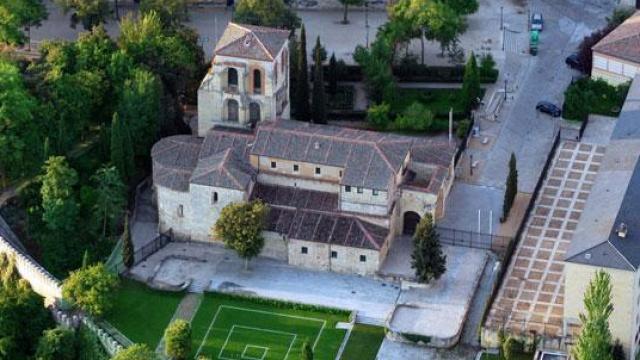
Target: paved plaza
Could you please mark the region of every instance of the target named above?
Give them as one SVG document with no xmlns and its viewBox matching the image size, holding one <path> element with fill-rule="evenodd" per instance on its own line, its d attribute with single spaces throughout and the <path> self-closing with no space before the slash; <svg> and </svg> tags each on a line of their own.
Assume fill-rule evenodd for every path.
<svg viewBox="0 0 640 360">
<path fill-rule="evenodd" d="M 532 331 L 549 336 L 561 336 L 562 327 L 564 296 L 564 258 L 592 188 L 605 151 L 605 146 L 570 141 L 561 143 L 529 219 L 523 236 L 513 257 L 497 298 L 493 304 L 486 324 L 486 328 L 497 329 L 504 325 L 508 330 L 525 332 Z"/>
</svg>

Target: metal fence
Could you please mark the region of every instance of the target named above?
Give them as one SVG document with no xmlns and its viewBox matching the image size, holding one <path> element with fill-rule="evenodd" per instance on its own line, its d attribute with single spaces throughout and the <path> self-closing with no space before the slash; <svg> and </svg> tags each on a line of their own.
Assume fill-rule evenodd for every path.
<svg viewBox="0 0 640 360">
<path fill-rule="evenodd" d="M 150 256 L 158 251 L 168 244 L 171 240 L 170 234 L 161 234 L 153 240 L 145 245 L 134 252 L 134 266 L 141 262 L 145 260 Z M 120 261 L 113 265 L 113 270 L 118 273 L 124 272 L 127 268 L 124 264 L 122 258 Z"/>
<path fill-rule="evenodd" d="M 492 250 L 501 257 L 503 257 L 511 241 L 510 237 L 496 235 L 492 234 L 469 231 L 458 230 L 449 228 L 440 227 L 436 227 L 438 233 L 442 244 Z"/>
</svg>

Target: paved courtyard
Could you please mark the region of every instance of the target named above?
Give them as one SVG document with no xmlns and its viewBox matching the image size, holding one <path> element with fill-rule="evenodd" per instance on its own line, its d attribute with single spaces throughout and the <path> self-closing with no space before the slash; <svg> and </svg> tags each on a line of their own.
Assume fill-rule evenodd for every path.
<svg viewBox="0 0 640 360">
<path fill-rule="evenodd" d="M 497 329 L 504 325 L 508 330 L 525 332 L 534 331 L 549 336 L 561 336 L 564 298 L 564 269 L 563 260 L 590 193 L 601 163 L 606 147 L 599 145 L 569 141 L 561 143 L 529 219 L 523 236 L 513 257 L 497 298 L 493 304 L 486 324 L 486 328 Z"/>
</svg>

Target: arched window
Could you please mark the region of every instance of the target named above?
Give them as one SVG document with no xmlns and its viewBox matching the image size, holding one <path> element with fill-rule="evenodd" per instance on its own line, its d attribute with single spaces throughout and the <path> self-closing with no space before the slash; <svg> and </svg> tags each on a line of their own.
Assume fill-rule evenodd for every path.
<svg viewBox="0 0 640 360">
<path fill-rule="evenodd" d="M 254 102 L 255 103 L 250 103 L 249 108 L 249 112 L 250 122 L 254 127 L 260 120 L 261 115 L 260 112 L 260 105 Z"/>
<path fill-rule="evenodd" d="M 212 204 L 214 204 L 218 202 L 218 194 L 217 192 L 213 192 L 212 200 Z"/>
<path fill-rule="evenodd" d="M 239 120 L 239 106 L 237 101 L 233 99 L 229 99 L 227 105 L 227 121 L 236 122 L 240 121 Z"/>
<path fill-rule="evenodd" d="M 233 87 L 237 87 L 238 85 L 238 73 L 236 69 L 234 68 L 229 68 L 228 71 L 228 85 L 230 88 Z"/>
<path fill-rule="evenodd" d="M 253 69 L 253 83 L 254 93 L 256 94 L 260 94 L 262 89 L 262 84 L 261 71 L 257 69 Z"/>
</svg>

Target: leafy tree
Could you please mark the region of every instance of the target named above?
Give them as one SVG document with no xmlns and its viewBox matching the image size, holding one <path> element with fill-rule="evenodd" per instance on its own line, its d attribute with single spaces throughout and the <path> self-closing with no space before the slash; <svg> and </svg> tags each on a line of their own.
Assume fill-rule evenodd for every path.
<svg viewBox="0 0 640 360">
<path fill-rule="evenodd" d="M 165 354 L 172 359 L 177 360 L 183 360 L 187 359 L 191 351 L 191 345 L 192 337 L 190 324 L 184 320 L 179 319 L 172 322 L 165 331 L 164 340 L 165 338 Z"/>
<path fill-rule="evenodd" d="M 102 317 L 110 310 L 113 304 L 114 291 L 118 284 L 117 278 L 107 270 L 103 263 L 99 263 L 88 267 L 71 272 L 68 278 L 64 280 L 62 288 L 62 294 L 64 299 L 95 317 Z"/>
<path fill-rule="evenodd" d="M 443 0 L 443 2 L 454 10 L 458 14 L 463 15 L 467 15 L 475 13 L 479 9 L 479 4 L 477 0 Z"/>
<path fill-rule="evenodd" d="M 134 344 L 118 352 L 111 360 L 157 360 L 160 358 L 145 344 Z"/>
<path fill-rule="evenodd" d="M 109 4 L 107 0 L 55 0 L 56 4 L 62 7 L 63 11 L 66 13 L 73 11 L 71 18 L 71 27 L 75 28 L 78 23 L 82 23 L 84 29 L 88 30 L 99 24 L 106 23 L 110 13 Z"/>
<path fill-rule="evenodd" d="M 73 44 L 75 51 L 75 67 L 76 71 L 84 70 L 93 71 L 104 71 L 110 64 L 112 54 L 117 51 L 117 45 L 108 35 L 103 25 L 99 25 L 94 27 L 89 31 L 80 34 L 77 41 Z"/>
<path fill-rule="evenodd" d="M 76 360 L 77 356 L 76 349 L 76 340 L 74 331 L 60 326 L 53 329 L 44 331 L 43 335 L 39 340 L 36 355 L 36 359 L 41 360 Z"/>
<path fill-rule="evenodd" d="M 495 61 L 490 53 L 487 53 L 481 56 L 479 71 L 479 76 L 483 79 L 489 78 L 493 79 L 497 79 L 498 74 L 498 70 L 496 69 L 496 65 Z"/>
<path fill-rule="evenodd" d="M 298 120 L 305 121 L 310 121 L 311 113 L 309 105 L 309 89 L 308 70 L 306 46 L 306 33 L 304 25 L 302 25 L 300 35 L 300 41 L 298 45 L 296 58 L 297 62 L 295 65 L 297 69 L 296 83 L 297 87 L 295 91 L 296 95 L 295 96 L 296 103 L 294 107 L 294 112 Z"/>
<path fill-rule="evenodd" d="M 503 203 L 503 212 L 502 216 L 501 221 L 506 221 L 518 191 L 518 175 L 516 159 L 514 153 L 512 153 L 509 162 L 509 170 L 508 175 L 506 181 L 506 185 L 504 198 Z"/>
<path fill-rule="evenodd" d="M 582 326 L 576 344 L 572 349 L 572 356 L 577 360 L 612 360 L 612 337 L 609 328 L 609 318 L 613 310 L 613 306 L 611 302 L 611 292 L 612 288 L 610 276 L 608 273 L 602 270 L 598 270 L 593 278 L 590 282 L 584 296 L 584 305 L 586 313 L 581 313 L 579 316 Z"/>
<path fill-rule="evenodd" d="M 124 265 L 128 268 L 130 268 L 134 265 L 135 259 L 134 248 L 133 244 L 130 230 L 129 225 L 129 218 L 128 214 L 124 216 L 124 228 L 122 237 L 123 245 L 122 256 Z"/>
<path fill-rule="evenodd" d="M 479 72 L 473 51 L 470 55 L 464 70 L 463 85 L 460 97 L 460 101 L 461 101 L 465 110 L 467 111 L 476 106 L 481 93 Z"/>
<path fill-rule="evenodd" d="M 293 10 L 286 6 L 282 0 L 239 0 L 236 4 L 233 21 L 246 24 L 280 28 L 292 30 L 300 26 L 301 22 L 299 18 Z"/>
<path fill-rule="evenodd" d="M 302 352 L 302 360 L 313 360 L 314 358 L 314 356 L 312 348 L 308 341 L 306 341 L 303 343 Z"/>
<path fill-rule="evenodd" d="M 434 124 L 434 116 L 430 109 L 422 103 L 416 101 L 404 110 L 402 114 L 395 119 L 394 126 L 395 130 L 403 131 L 424 132 L 432 129 Z"/>
<path fill-rule="evenodd" d="M 85 326 L 81 325 L 76 331 L 77 360 L 108 360 L 109 358 L 105 350 L 100 343 L 98 337 Z"/>
<path fill-rule="evenodd" d="M 15 179 L 39 166 L 39 153 L 33 145 L 42 142 L 42 130 L 38 125 L 34 111 L 37 105 L 36 101 L 29 93 L 25 87 L 18 67 L 9 61 L 0 59 L 0 182 L 4 187 L 9 179 Z"/>
<path fill-rule="evenodd" d="M 354 60 L 362 67 L 369 100 L 375 103 L 386 102 L 390 104 L 394 103 L 396 87 L 391 65 L 392 53 L 392 49 L 388 40 L 379 33 L 376 39 L 371 45 L 370 49 L 360 46 L 356 47 L 354 54 Z"/>
<path fill-rule="evenodd" d="M 321 57 L 321 44 L 318 36 L 316 43 L 314 58 L 314 69 L 313 92 L 313 98 L 312 100 L 313 110 L 312 114 L 314 123 L 322 124 L 326 124 L 326 98 L 324 81 L 323 68 Z"/>
<path fill-rule="evenodd" d="M 416 272 L 416 276 L 418 281 L 426 283 L 439 279 L 446 270 L 446 255 L 443 254 L 438 234 L 433 224 L 432 214 L 427 213 L 418 224 L 413 238 L 414 242 L 414 250 L 412 256 L 412 267 Z"/>
<path fill-rule="evenodd" d="M 22 45 L 30 36 L 30 29 L 34 26 L 40 26 L 42 20 L 46 19 L 48 15 L 46 8 L 42 0 L 0 0 L 0 42 L 7 43 L 13 45 Z M 25 35 L 22 31 L 24 27 L 29 35 Z"/>
<path fill-rule="evenodd" d="M 118 173 L 125 182 L 131 181 L 134 175 L 134 154 L 132 146 L 132 142 L 127 122 L 120 120 L 117 113 L 114 113 L 111 128 L 111 162 L 117 170 Z"/>
<path fill-rule="evenodd" d="M 187 4 L 187 0 L 141 0 L 140 5 L 140 11 L 142 14 L 146 14 L 152 11 L 156 12 L 160 17 L 163 23 L 171 25 L 172 24 L 177 24 L 188 19 Z"/>
<path fill-rule="evenodd" d="M 367 122 L 377 129 L 381 131 L 386 129 L 389 125 L 391 121 L 390 114 L 390 105 L 384 102 L 379 104 L 375 104 L 371 106 L 367 110 Z"/>
<path fill-rule="evenodd" d="M 69 167 L 65 158 L 60 156 L 50 157 L 46 162 L 43 169 L 41 192 L 43 213 L 43 219 L 47 225 L 48 229 L 54 231 L 67 231 L 71 232 L 74 228 L 77 215 L 78 205 L 75 198 L 74 187 L 78 181 L 78 177 L 76 171 Z"/>
<path fill-rule="evenodd" d="M 611 15 L 606 18 L 607 22 L 607 27 L 614 28 L 618 26 L 634 14 L 636 10 L 632 7 L 616 7 L 613 11 Z"/>
<path fill-rule="evenodd" d="M 134 146 L 135 154 L 141 157 L 145 157 L 149 156 L 151 146 L 157 138 L 159 133 L 159 122 L 161 105 L 160 101 L 162 90 L 160 82 L 154 74 L 146 70 L 136 68 L 131 73 L 130 78 L 125 81 L 118 104 L 118 113 L 119 117 L 123 122 L 127 123 L 130 131 L 130 137 L 136 140 Z"/>
<path fill-rule="evenodd" d="M 328 81 L 329 93 L 331 96 L 335 96 L 337 92 L 338 84 L 338 66 L 334 52 L 331 57 L 329 62 L 328 77 Z"/>
<path fill-rule="evenodd" d="M 100 224 L 102 239 L 115 233 L 119 221 L 122 217 L 126 204 L 126 188 L 116 168 L 112 166 L 102 166 L 93 177 L 95 184 L 96 202 L 93 211 L 92 219 Z"/>
<path fill-rule="evenodd" d="M 226 247 L 235 250 L 239 256 L 245 259 L 245 269 L 248 269 L 248 261 L 259 254 L 264 245 L 264 240 L 262 236 L 262 230 L 269 210 L 267 205 L 259 201 L 236 203 L 231 203 L 223 208 L 217 221 L 214 226 L 212 235 L 216 238 L 222 239 Z"/>
<path fill-rule="evenodd" d="M 342 24 L 347 24 L 349 23 L 348 18 L 348 7 L 351 6 L 361 6 L 364 4 L 364 0 L 339 0 L 344 6 L 343 17 Z"/>
</svg>

